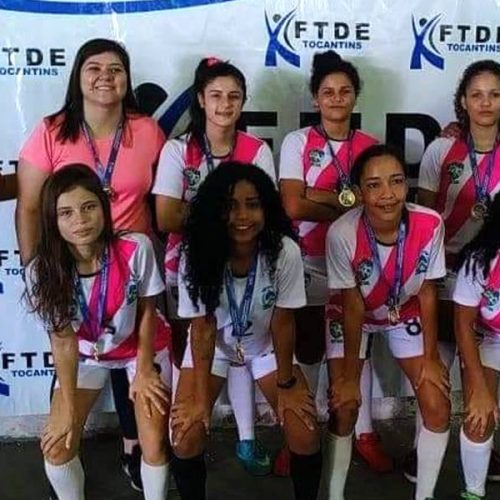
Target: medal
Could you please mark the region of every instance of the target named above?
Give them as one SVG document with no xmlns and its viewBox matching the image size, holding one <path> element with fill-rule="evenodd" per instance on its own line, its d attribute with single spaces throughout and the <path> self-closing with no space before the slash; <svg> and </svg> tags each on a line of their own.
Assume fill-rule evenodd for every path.
<svg viewBox="0 0 500 500">
<path fill-rule="evenodd" d="M 241 341 L 239 338 L 238 341 L 236 345 L 236 357 L 239 364 L 243 365 L 245 362 L 245 356 L 244 349 L 241 343 Z"/>
<path fill-rule="evenodd" d="M 398 305 L 390 305 L 388 309 L 388 320 L 390 324 L 390 325 L 394 326 L 400 323 L 401 320 L 400 315 L 400 306 Z"/>
<path fill-rule="evenodd" d="M 99 351 L 98 346 L 96 341 L 93 345 L 93 356 L 95 361 L 99 361 Z"/>
<path fill-rule="evenodd" d="M 471 216 L 476 220 L 483 220 L 488 214 L 488 206 L 486 202 L 482 201 L 475 202 L 471 209 Z"/>
<path fill-rule="evenodd" d="M 111 186 L 108 185 L 104 185 L 106 186 L 103 186 L 103 190 L 108 197 L 111 201 L 115 201 L 117 197 L 116 192 Z"/>
<path fill-rule="evenodd" d="M 343 207 L 347 208 L 351 208 L 355 203 L 356 201 L 356 197 L 352 189 L 348 186 L 343 186 L 343 187 L 339 194 L 338 193 L 338 198 L 339 204 Z"/>
</svg>

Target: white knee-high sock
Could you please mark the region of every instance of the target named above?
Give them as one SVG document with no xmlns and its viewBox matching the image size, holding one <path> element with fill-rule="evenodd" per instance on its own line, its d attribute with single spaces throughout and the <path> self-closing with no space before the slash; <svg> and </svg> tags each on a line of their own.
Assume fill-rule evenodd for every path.
<svg viewBox="0 0 500 500">
<path fill-rule="evenodd" d="M 142 458 L 141 463 L 141 476 L 143 484 L 143 492 L 145 500 L 165 500 L 167 496 L 168 490 L 169 468 L 169 464 L 167 463 L 160 465 L 148 465 Z"/>
<path fill-rule="evenodd" d="M 485 486 L 487 474 L 493 443 L 493 436 L 483 443 L 472 442 L 465 434 L 462 427 L 460 434 L 460 453 L 466 486 L 466 490 L 479 496 L 485 496 Z"/>
<path fill-rule="evenodd" d="M 423 427 L 423 420 L 419 405 L 417 404 L 416 408 L 415 423 L 414 449 L 416 450 L 417 449 L 420 433 Z"/>
<path fill-rule="evenodd" d="M 344 489 L 351 460 L 352 450 L 352 433 L 348 436 L 338 436 L 330 432 L 327 433 L 323 469 L 323 475 L 321 483 L 320 498 L 325 498 L 329 500 L 344 500 Z"/>
<path fill-rule="evenodd" d="M 319 373 L 321 362 L 310 364 L 300 363 L 299 361 L 299 365 L 305 377 L 308 384 L 310 390 L 313 395 L 316 396 L 317 389 L 318 387 Z"/>
<path fill-rule="evenodd" d="M 44 462 L 46 474 L 59 499 L 64 500 L 84 500 L 84 472 L 79 457 L 77 456 L 67 463 L 60 465 L 53 465 L 46 461 Z"/>
<path fill-rule="evenodd" d="M 255 437 L 254 431 L 255 417 L 255 395 L 254 382 L 251 374 L 246 366 L 230 366 L 228 371 L 227 382 L 228 397 L 231 403 L 237 426 L 240 440 L 253 440 Z"/>
<path fill-rule="evenodd" d="M 360 380 L 361 402 L 358 413 L 358 418 L 355 427 L 355 434 L 357 438 L 360 434 L 373 432 L 372 417 L 372 368 L 370 360 L 365 360 L 362 371 Z"/>
<path fill-rule="evenodd" d="M 434 491 L 441 468 L 449 437 L 449 430 L 442 432 L 434 432 L 427 429 L 424 424 L 420 432 L 417 448 L 417 480 L 415 500 L 423 500 L 434 497 Z"/>
</svg>

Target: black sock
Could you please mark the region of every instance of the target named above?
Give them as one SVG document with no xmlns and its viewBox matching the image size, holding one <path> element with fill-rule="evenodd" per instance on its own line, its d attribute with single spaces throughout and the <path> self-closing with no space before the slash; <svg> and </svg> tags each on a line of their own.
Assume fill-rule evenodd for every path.
<svg viewBox="0 0 500 500">
<path fill-rule="evenodd" d="M 322 455 L 321 450 L 316 453 L 311 455 L 300 455 L 291 451 L 290 471 L 295 493 L 295 500 L 316 500 L 318 492 L 322 466 Z"/>
<path fill-rule="evenodd" d="M 175 456 L 171 463 L 172 470 L 180 496 L 182 500 L 206 500 L 206 494 L 205 490 L 206 486 L 206 470 L 204 454 L 187 459 L 182 459 Z"/>
</svg>

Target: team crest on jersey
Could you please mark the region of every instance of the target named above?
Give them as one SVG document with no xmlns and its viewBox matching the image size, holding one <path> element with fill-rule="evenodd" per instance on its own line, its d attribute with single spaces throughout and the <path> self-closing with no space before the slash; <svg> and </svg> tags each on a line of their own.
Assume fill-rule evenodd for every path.
<svg viewBox="0 0 500 500">
<path fill-rule="evenodd" d="M 373 264 L 372 260 L 368 259 L 363 259 L 358 265 L 355 274 L 358 285 L 367 285 L 371 276 L 373 272 Z"/>
<path fill-rule="evenodd" d="M 201 175 L 199 170 L 198 169 L 187 167 L 189 168 L 184 169 L 184 170 L 183 174 L 186 180 L 187 184 L 189 190 L 197 190 L 198 186 L 200 182 Z"/>
<path fill-rule="evenodd" d="M 453 162 L 447 165 L 447 170 L 451 180 L 451 183 L 456 184 L 458 183 L 460 178 L 462 176 L 464 169 L 464 167 L 463 163 L 457 162 Z"/>
<path fill-rule="evenodd" d="M 261 295 L 261 300 L 262 306 L 264 310 L 268 309 L 274 305 L 276 300 L 276 293 L 275 289 L 271 286 L 267 286 L 262 290 Z"/>
<path fill-rule="evenodd" d="M 316 167 L 321 167 L 322 161 L 325 155 L 324 151 L 323 151 L 319 149 L 312 149 L 309 153 L 309 159 L 311 163 L 311 166 Z"/>
<path fill-rule="evenodd" d="M 427 251 L 423 251 L 419 257 L 416 269 L 416 274 L 418 275 L 419 274 L 426 273 L 428 269 L 429 265 L 429 259 L 430 261 L 429 252 Z"/>
<path fill-rule="evenodd" d="M 329 330 L 330 335 L 332 343 L 333 342 L 342 342 L 343 336 L 343 330 L 342 325 L 340 322 L 336 321 L 330 321 Z"/>
<path fill-rule="evenodd" d="M 126 301 L 127 305 L 129 305 L 133 303 L 137 300 L 138 295 L 138 291 L 137 280 L 133 278 L 132 278 L 127 285 L 126 297 Z"/>
<path fill-rule="evenodd" d="M 486 306 L 488 310 L 493 311 L 495 307 L 498 303 L 500 298 L 500 292 L 497 290 L 490 288 L 486 288 L 483 293 L 482 295 L 486 302 Z"/>
</svg>

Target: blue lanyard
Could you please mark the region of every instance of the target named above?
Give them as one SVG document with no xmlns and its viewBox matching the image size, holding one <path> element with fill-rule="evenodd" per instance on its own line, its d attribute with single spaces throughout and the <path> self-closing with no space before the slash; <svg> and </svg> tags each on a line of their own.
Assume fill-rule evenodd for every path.
<svg viewBox="0 0 500 500">
<path fill-rule="evenodd" d="M 121 120 L 115 133 L 110 153 L 106 167 L 100 161 L 95 142 L 92 137 L 91 130 L 85 121 L 82 122 L 82 130 L 91 153 L 93 157 L 97 173 L 101 181 L 101 183 L 105 189 L 109 189 L 111 185 L 111 180 L 122 138 L 123 132 L 123 120 Z"/>
<path fill-rule="evenodd" d="M 349 174 L 352 164 L 352 142 L 353 133 L 350 129 L 347 140 L 348 153 L 347 172 L 345 172 L 330 142 L 330 139 L 327 133 L 322 124 L 319 127 L 319 131 L 321 135 L 325 138 L 333 164 L 338 174 L 340 182 L 340 188 L 342 189 L 349 188 L 351 184 L 350 181 Z"/>
<path fill-rule="evenodd" d="M 101 269 L 97 278 L 99 281 L 99 291 L 97 316 L 92 319 L 88 304 L 84 294 L 81 279 L 77 273 L 75 277 L 75 289 L 78 302 L 83 321 L 92 337 L 92 340 L 97 341 L 101 333 L 107 299 L 107 294 L 109 271 L 109 250 L 107 246 L 103 254 Z"/>
<path fill-rule="evenodd" d="M 203 153 L 205 156 L 207 164 L 208 174 L 215 170 L 215 166 L 214 155 L 212 154 L 208 138 L 206 134 L 204 134 L 204 140 Z M 233 153 L 237 144 L 233 144 L 230 153 L 226 156 L 230 157 L 225 161 L 231 161 L 233 158 Z M 235 137 L 234 141 L 236 141 L 238 132 L 235 132 Z"/>
<path fill-rule="evenodd" d="M 224 277 L 225 285 L 233 327 L 233 336 L 237 337 L 239 342 L 244 335 L 249 325 L 248 319 L 249 319 L 252 300 L 256 277 L 258 257 L 258 251 L 254 256 L 248 276 L 243 297 L 238 308 L 233 282 L 233 278 L 229 263 L 226 268 Z"/>
<path fill-rule="evenodd" d="M 469 156 L 474 180 L 475 187 L 476 201 L 483 202 L 488 199 L 488 193 L 491 175 L 494 165 L 495 158 L 499 143 L 499 137 L 497 136 L 492 150 L 489 154 L 486 170 L 482 180 L 480 179 L 476 153 L 472 136 L 470 133 L 467 142 Z"/>
<path fill-rule="evenodd" d="M 381 262 L 374 231 L 365 213 L 363 215 L 363 222 L 374 261 L 379 270 L 380 275 L 390 286 L 388 303 L 389 307 L 393 307 L 399 304 L 402 286 L 403 269 L 404 247 L 406 232 L 406 224 L 402 219 L 399 225 L 397 239 L 397 249 L 395 275 L 393 283 L 389 283 L 384 273 L 383 267 Z"/>
</svg>

